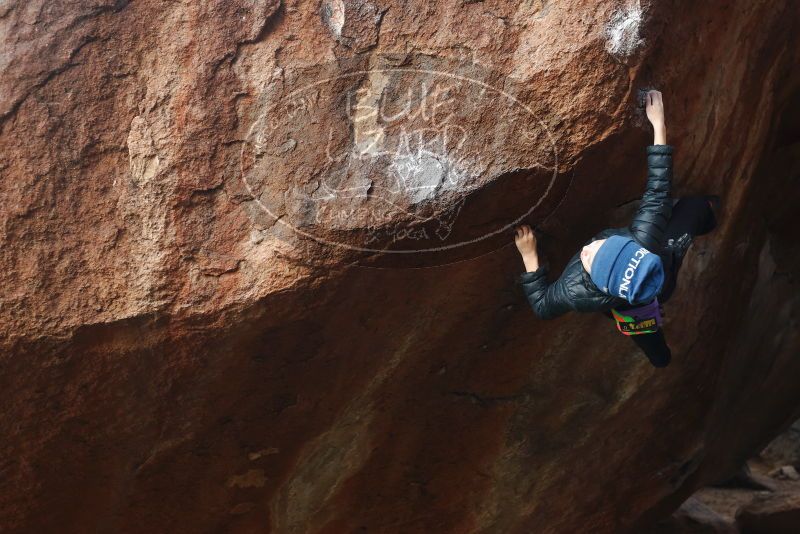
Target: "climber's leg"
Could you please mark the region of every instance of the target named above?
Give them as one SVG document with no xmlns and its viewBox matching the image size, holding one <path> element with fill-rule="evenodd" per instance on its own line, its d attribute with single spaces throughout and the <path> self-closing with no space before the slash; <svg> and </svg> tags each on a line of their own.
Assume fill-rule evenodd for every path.
<svg viewBox="0 0 800 534">
<path fill-rule="evenodd" d="M 647 357 L 651 364 L 655 367 L 665 367 L 671 362 L 671 352 L 666 342 L 663 330 L 660 329 L 652 334 L 640 334 L 629 336 Z M 613 316 L 610 311 L 606 311 L 602 314 L 614 322 Z"/>
<path fill-rule="evenodd" d="M 642 334 L 629 336 L 644 353 L 647 357 L 652 365 L 656 367 L 665 367 L 671 362 L 671 352 L 667 344 L 662 330 L 659 330 L 651 334 Z"/>
<path fill-rule="evenodd" d="M 658 299 L 662 304 L 668 301 L 675 288 L 683 258 L 694 237 L 707 234 L 715 228 L 717 223 L 712 205 L 716 201 L 713 197 L 705 196 L 692 196 L 680 198 L 673 208 L 672 215 L 665 233 L 668 249 L 661 257 L 664 266 L 665 276 L 664 285 Z"/>
<path fill-rule="evenodd" d="M 629 336 L 647 357 L 651 364 L 655 367 L 665 367 L 671 362 L 671 352 L 666 342 L 663 330 L 660 329 L 652 334 L 640 334 Z M 602 314 L 614 322 L 613 316 L 610 311 L 606 311 Z"/>
<path fill-rule="evenodd" d="M 673 207 L 672 214 L 666 230 L 666 239 L 678 239 L 686 233 L 693 237 L 707 234 L 715 228 L 717 223 L 712 207 L 713 197 L 707 196 L 690 196 L 681 198 Z"/>
</svg>

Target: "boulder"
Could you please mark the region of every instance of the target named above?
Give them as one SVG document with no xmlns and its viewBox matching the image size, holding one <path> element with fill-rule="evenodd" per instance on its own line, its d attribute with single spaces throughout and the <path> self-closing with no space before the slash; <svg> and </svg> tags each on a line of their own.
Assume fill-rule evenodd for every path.
<svg viewBox="0 0 800 534">
<path fill-rule="evenodd" d="M 800 18 L 795 0 L 527 2 L 351 0 L 210 0 L 202 2 L 13 0 L 0 2 L 0 520 L 4 532 L 581 532 L 636 532 L 671 513 L 696 489 L 733 471 L 796 413 L 800 257 L 795 233 L 800 153 Z M 547 323 L 536 319 L 515 282 L 523 267 L 509 233 L 518 221 L 536 225 L 553 277 L 588 237 L 610 224 L 618 207 L 640 198 L 645 184 L 645 149 L 653 137 L 636 98 L 646 86 L 663 91 L 675 164 L 674 194 L 716 193 L 722 197 L 721 225 L 692 244 L 665 319 L 673 363 L 658 370 L 602 316 L 571 314 Z"/>
<path fill-rule="evenodd" d="M 688 499 L 668 518 L 659 522 L 651 528 L 647 530 L 648 534 L 736 534 L 737 530 L 735 526 L 696 497 L 692 496 Z"/>
<path fill-rule="evenodd" d="M 800 531 L 800 492 L 783 492 L 758 497 L 749 504 L 739 509 L 736 514 L 736 522 L 742 534 L 794 534 Z"/>
<path fill-rule="evenodd" d="M 740 488 L 758 490 L 774 491 L 777 489 L 775 483 L 767 476 L 754 472 L 750 467 L 749 463 L 745 462 L 734 475 L 721 482 L 712 485 L 712 486 L 722 488 Z"/>
<path fill-rule="evenodd" d="M 759 454 L 762 459 L 775 465 L 780 466 L 790 465 L 800 469 L 800 418 L 787 429 L 769 443 Z"/>
<path fill-rule="evenodd" d="M 770 472 L 770 476 L 780 479 L 785 480 L 793 480 L 795 481 L 800 480 L 800 476 L 794 466 L 790 465 L 785 465 L 777 468 Z"/>
</svg>

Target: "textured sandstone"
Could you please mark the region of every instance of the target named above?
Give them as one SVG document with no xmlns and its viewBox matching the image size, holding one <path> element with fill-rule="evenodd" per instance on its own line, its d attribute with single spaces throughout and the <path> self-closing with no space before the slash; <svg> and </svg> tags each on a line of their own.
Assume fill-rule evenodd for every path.
<svg viewBox="0 0 800 534">
<path fill-rule="evenodd" d="M 800 523 L 800 495 L 793 493 L 788 494 L 779 493 L 760 497 L 738 511 L 735 517 L 742 533 L 771 533 L 788 534 L 796 531 Z"/>
<path fill-rule="evenodd" d="M 696 489 L 734 470 L 784 424 L 800 401 L 797 316 L 800 261 L 792 223 L 800 197 L 797 178 L 800 167 L 800 14 L 795 0 L 462 2 L 214 0 L 204 2 L 11 0 L 0 3 L 0 390 L 0 523 L 4 532 L 567 532 L 633 530 L 671 512 Z M 326 245 L 292 231 L 264 208 L 328 240 L 356 245 L 377 234 L 374 249 L 395 249 L 387 230 L 419 213 L 442 222 L 450 240 L 467 240 L 508 223 L 547 192 L 548 196 L 525 220 L 542 226 L 545 255 L 557 269 L 592 232 L 624 218 L 618 207 L 641 195 L 648 130 L 634 104 L 637 89 L 649 85 L 663 90 L 676 163 L 675 194 L 719 191 L 726 207 L 720 230 L 694 244 L 666 320 L 675 362 L 657 371 L 600 316 L 568 316 L 546 324 L 536 320 L 513 281 L 522 266 L 507 234 L 437 254 L 394 255 Z M 284 116 L 264 114 L 301 79 L 355 66 L 369 72 L 359 79 L 367 103 L 396 82 L 375 68 L 382 56 L 469 66 L 511 89 L 531 111 L 532 137 L 516 136 L 503 110 L 521 109 L 498 97 L 461 113 L 468 135 L 462 161 L 482 161 L 468 194 L 446 188 L 399 198 L 404 211 L 374 228 L 362 210 L 317 229 L 298 195 L 318 193 L 328 170 L 321 146 L 347 149 L 381 125 L 345 119 L 326 108 L 295 137 L 251 139 L 254 123 Z M 361 168 L 343 176 L 367 192 L 374 177 Z M 366 193 L 344 207 L 378 201 Z"/>
</svg>

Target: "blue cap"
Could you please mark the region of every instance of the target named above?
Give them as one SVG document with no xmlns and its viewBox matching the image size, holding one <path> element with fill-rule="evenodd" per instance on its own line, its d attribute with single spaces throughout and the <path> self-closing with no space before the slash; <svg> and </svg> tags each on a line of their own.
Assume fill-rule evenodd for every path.
<svg viewBox="0 0 800 534">
<path fill-rule="evenodd" d="M 600 290 L 610 295 L 625 299 L 631 304 L 637 304 L 649 302 L 659 294 L 664 282 L 664 272 L 662 262 L 659 256 L 642 247 L 632 239 L 622 236 L 612 236 L 606 240 L 596 253 L 591 265 L 591 278 Z"/>
</svg>

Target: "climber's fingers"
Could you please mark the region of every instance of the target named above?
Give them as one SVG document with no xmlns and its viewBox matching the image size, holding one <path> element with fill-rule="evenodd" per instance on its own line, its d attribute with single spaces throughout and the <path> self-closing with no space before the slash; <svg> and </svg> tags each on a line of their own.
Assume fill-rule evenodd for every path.
<svg viewBox="0 0 800 534">
<path fill-rule="evenodd" d="M 653 106 L 660 106 L 663 102 L 662 97 L 662 93 L 656 90 L 652 90 L 647 93 L 648 105 L 652 107 Z"/>
<path fill-rule="evenodd" d="M 528 225 L 521 225 L 515 228 L 515 241 L 519 242 L 521 241 L 532 242 L 536 242 L 536 236 L 532 228 Z"/>
<path fill-rule="evenodd" d="M 646 100 L 646 114 L 648 118 L 654 125 L 663 123 L 664 117 L 664 110 L 662 96 L 661 92 L 654 90 L 647 91 Z"/>
<path fill-rule="evenodd" d="M 515 228 L 515 241 L 519 243 L 520 241 L 528 239 L 532 235 L 532 231 L 528 225 L 520 225 Z"/>
<path fill-rule="evenodd" d="M 651 105 L 658 104 L 662 102 L 662 95 L 660 91 L 654 90 L 652 90 L 648 92 L 649 101 Z"/>
</svg>

